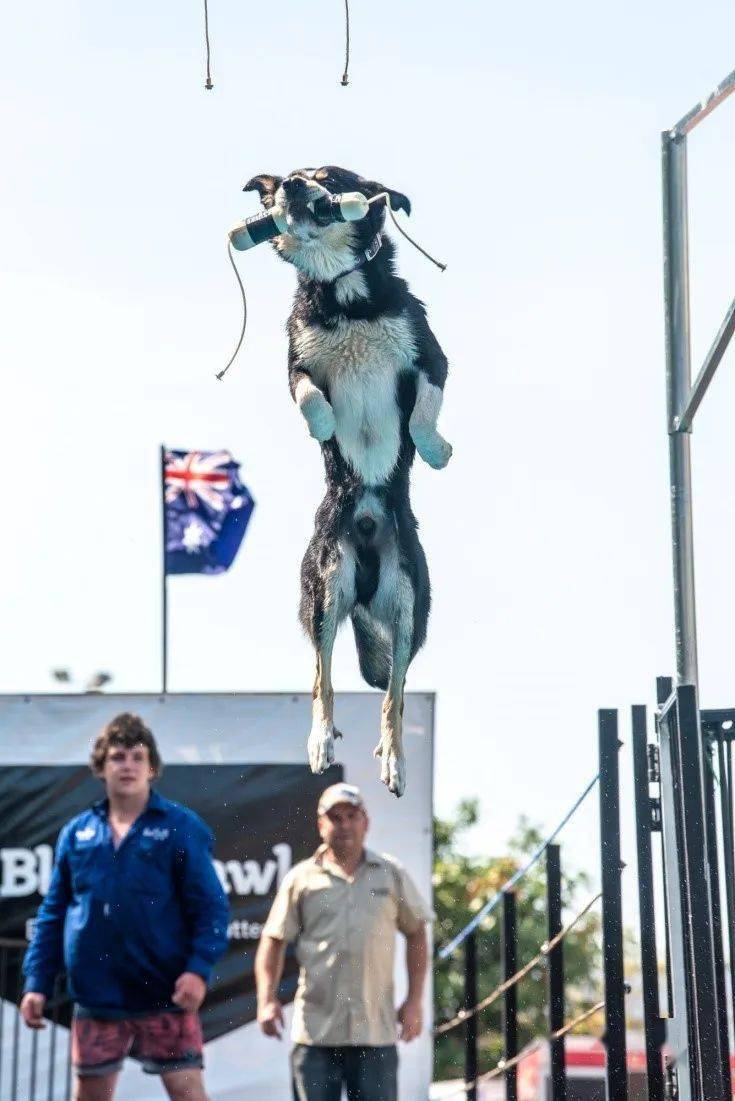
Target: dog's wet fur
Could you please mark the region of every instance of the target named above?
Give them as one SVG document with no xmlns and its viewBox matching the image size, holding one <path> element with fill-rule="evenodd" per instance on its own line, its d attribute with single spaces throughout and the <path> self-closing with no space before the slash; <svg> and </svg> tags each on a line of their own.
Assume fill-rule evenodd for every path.
<svg viewBox="0 0 735 1101">
<path fill-rule="evenodd" d="M 302 565 L 300 619 L 316 650 L 317 668 L 313 697 L 313 721 L 308 746 L 312 771 L 323 772 L 334 760 L 333 691 L 331 681 L 331 658 L 338 626 L 350 615 L 362 674 L 368 685 L 385 690 L 378 755 L 381 759 L 381 778 L 398 797 L 405 790 L 406 770 L 402 736 L 403 689 L 409 664 L 425 639 L 431 599 L 428 571 L 410 502 L 409 479 L 415 450 L 435 469 L 447 465 L 452 449 L 436 429 L 447 372 L 447 361 L 428 324 L 424 307 L 395 273 L 393 244 L 383 233 L 385 202 L 377 199 L 361 222 L 320 224 L 308 205 L 320 185 L 332 194 L 359 191 L 369 199 L 387 192 L 392 209 L 411 213 L 408 197 L 347 170 L 332 166 L 295 171 L 286 177 L 259 175 L 250 180 L 244 190 L 257 190 L 266 209 L 278 204 L 285 212 L 289 230 L 272 241 L 278 254 L 298 270 L 298 286 L 289 322 L 289 387 L 313 437 L 322 444 L 327 488 Z"/>
</svg>

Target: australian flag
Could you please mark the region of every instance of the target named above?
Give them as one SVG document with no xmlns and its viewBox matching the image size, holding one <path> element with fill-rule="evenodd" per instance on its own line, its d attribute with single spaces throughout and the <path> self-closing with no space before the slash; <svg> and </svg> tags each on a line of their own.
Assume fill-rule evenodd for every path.
<svg viewBox="0 0 735 1101">
<path fill-rule="evenodd" d="M 165 574 L 203 573 L 217 574 L 227 570 L 236 556 L 254 507 L 254 500 L 239 478 L 239 465 L 227 451 L 214 452 L 165 450 L 163 464 L 165 527 Z"/>
</svg>

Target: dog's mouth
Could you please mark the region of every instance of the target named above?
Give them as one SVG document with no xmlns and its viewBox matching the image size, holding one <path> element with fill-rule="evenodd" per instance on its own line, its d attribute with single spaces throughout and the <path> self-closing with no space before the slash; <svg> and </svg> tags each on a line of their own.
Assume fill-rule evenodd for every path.
<svg viewBox="0 0 735 1101">
<path fill-rule="evenodd" d="M 284 205 L 284 211 L 287 223 L 291 232 L 297 237 L 309 239 L 318 236 L 321 228 L 307 202 L 300 200 L 295 201 L 288 201 Z"/>
<path fill-rule="evenodd" d="M 280 189 L 282 194 L 281 203 L 289 229 L 293 235 L 301 239 L 311 239 L 319 236 L 324 223 L 316 217 L 313 208 L 314 200 L 325 194 L 325 189 L 299 175 L 284 180 Z"/>
</svg>

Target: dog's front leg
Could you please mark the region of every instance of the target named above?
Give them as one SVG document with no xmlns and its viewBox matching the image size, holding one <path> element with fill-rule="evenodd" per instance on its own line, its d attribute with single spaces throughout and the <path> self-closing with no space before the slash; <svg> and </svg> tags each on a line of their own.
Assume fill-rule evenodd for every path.
<svg viewBox="0 0 735 1101">
<path fill-rule="evenodd" d="M 411 437 L 419 454 L 426 463 L 435 469 L 440 469 L 446 466 L 452 454 L 452 446 L 438 432 L 437 423 L 442 404 L 443 392 L 441 388 L 433 383 L 421 369 L 417 376 L 416 400 L 409 422 L 409 429 Z"/>
<path fill-rule="evenodd" d="M 293 396 L 307 424 L 311 436 L 319 442 L 323 442 L 331 438 L 335 431 L 336 423 L 333 409 L 323 392 L 303 370 L 294 371 L 291 382 Z"/>
</svg>

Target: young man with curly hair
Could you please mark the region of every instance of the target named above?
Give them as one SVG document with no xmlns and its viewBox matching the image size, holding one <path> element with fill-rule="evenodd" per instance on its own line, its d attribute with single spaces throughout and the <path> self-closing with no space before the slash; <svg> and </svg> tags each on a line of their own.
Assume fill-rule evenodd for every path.
<svg viewBox="0 0 735 1101">
<path fill-rule="evenodd" d="M 162 763 L 154 737 L 139 717 L 124 712 L 110 721 L 94 743 L 89 766 L 104 785 L 106 797 L 70 821 L 60 833 L 51 885 L 38 914 L 34 935 L 24 961 L 25 991 L 20 1010 L 29 1028 L 44 1028 L 43 1011 L 58 972 L 65 970 L 76 1007 L 72 1027 L 72 1054 L 76 1075 L 75 1101 L 111 1101 L 125 1056 L 135 1054 L 147 1072 L 159 1075 L 172 1101 L 207 1101 L 202 1079 L 202 1037 L 198 1014 L 212 967 L 226 946 L 228 905 L 211 860 L 212 833 L 191 810 L 163 798 L 150 786 L 161 773 Z"/>
</svg>

